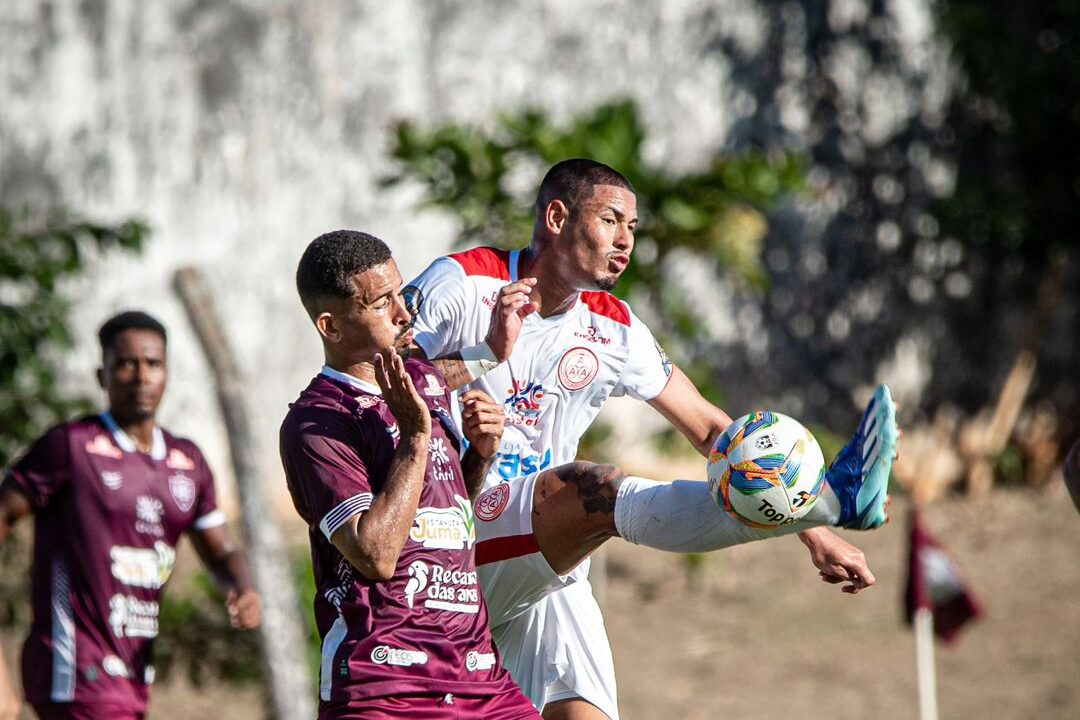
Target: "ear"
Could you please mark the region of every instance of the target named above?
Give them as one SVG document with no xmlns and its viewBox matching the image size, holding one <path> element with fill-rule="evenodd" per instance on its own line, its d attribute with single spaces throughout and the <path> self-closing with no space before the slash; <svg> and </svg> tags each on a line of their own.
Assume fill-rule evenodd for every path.
<svg viewBox="0 0 1080 720">
<path fill-rule="evenodd" d="M 96 371 L 96 377 L 100 388 L 104 390 L 106 389 L 106 374 L 104 368 L 98 368 Z"/>
<path fill-rule="evenodd" d="M 333 314 L 326 312 L 322 312 L 314 319 L 314 323 L 318 332 L 327 342 L 334 343 L 340 342 L 342 336 L 339 328 L 337 326 Z"/>
<path fill-rule="evenodd" d="M 569 209 L 561 200 L 555 199 L 550 202 L 545 209 L 544 218 L 545 229 L 552 234 L 559 234 L 569 217 Z"/>
</svg>

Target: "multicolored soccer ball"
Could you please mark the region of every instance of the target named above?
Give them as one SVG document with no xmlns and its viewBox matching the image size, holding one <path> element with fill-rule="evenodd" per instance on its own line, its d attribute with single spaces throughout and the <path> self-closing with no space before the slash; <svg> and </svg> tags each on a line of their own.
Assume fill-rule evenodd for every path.
<svg viewBox="0 0 1080 720">
<path fill-rule="evenodd" d="M 757 411 L 737 419 L 718 437 L 709 455 L 707 468 L 710 490 L 719 506 L 738 520 L 754 528 L 773 529 L 794 523 L 808 512 L 819 496 L 824 484 L 825 464 L 821 450 L 815 438 L 801 423 L 783 414 L 770 411 Z"/>
</svg>

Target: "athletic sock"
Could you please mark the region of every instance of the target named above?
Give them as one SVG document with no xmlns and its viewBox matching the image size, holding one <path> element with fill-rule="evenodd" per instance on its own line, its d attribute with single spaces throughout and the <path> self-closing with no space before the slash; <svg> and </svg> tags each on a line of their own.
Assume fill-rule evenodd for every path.
<svg viewBox="0 0 1080 720">
<path fill-rule="evenodd" d="M 672 482 L 660 482 L 630 475 L 622 480 L 618 491 L 615 512 L 616 529 L 626 541 L 666 551 L 682 553 L 712 551 L 752 541 L 800 532 L 814 526 L 832 524 L 839 516 L 839 504 L 831 490 L 824 492 L 804 519 L 790 525 L 768 530 L 756 529 L 737 520 L 721 509 L 712 498 L 707 482 L 679 480 Z"/>
</svg>

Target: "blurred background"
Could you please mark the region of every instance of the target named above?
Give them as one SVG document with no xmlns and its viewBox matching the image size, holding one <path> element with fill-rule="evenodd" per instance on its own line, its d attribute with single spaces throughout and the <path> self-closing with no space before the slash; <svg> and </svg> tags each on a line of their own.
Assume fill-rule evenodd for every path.
<svg viewBox="0 0 1080 720">
<path fill-rule="evenodd" d="M 295 265 L 306 243 L 327 229 L 358 228 L 388 240 L 407 278 L 454 247 L 483 243 L 517 248 L 527 244 L 534 191 L 548 165 L 569 156 L 596 157 L 626 174 L 638 189 L 641 220 L 633 262 L 619 288 L 704 393 L 734 416 L 765 406 L 796 416 L 812 427 L 829 455 L 849 435 L 874 384 L 888 381 L 900 403 L 905 435 L 895 476 L 894 523 L 879 533 L 849 536 L 880 570 L 878 587 L 851 599 L 819 583 L 796 540 L 780 540 L 710 556 L 685 558 L 622 547 L 609 549 L 604 594 L 626 717 L 775 717 L 807 702 L 819 717 L 915 717 L 913 649 L 900 615 L 906 508 L 916 499 L 984 597 L 987 615 L 939 660 L 942 717 L 1080 717 L 1080 618 L 1067 601 L 1080 593 L 1080 523 L 1060 486 L 1060 460 L 1080 432 L 1080 223 L 1080 2 L 900 0 L 689 0 L 625 3 L 602 0 L 376 2 L 8 0 L 0 17 L 0 466 L 51 424 L 98 405 L 96 329 L 112 313 L 137 306 L 161 318 L 170 330 L 170 385 L 160 419 L 206 450 L 231 513 L 241 510 L 211 370 L 172 286 L 175 271 L 191 265 L 203 273 L 246 382 L 258 481 L 284 529 L 300 594 L 298 619 L 311 615 L 304 533 L 289 505 L 276 450 L 276 430 L 286 408 L 322 363 L 318 344 L 294 292 Z M 264 717 L 256 641 L 228 633 L 210 582 L 193 567 L 173 580 L 164 614 L 152 718 L 180 718 L 229 706 L 228 717 Z M 661 478 L 704 476 L 703 462 L 650 411 L 613 400 L 582 452 Z M 28 522 L 3 549 L 0 615 L 9 659 L 25 626 Z"/>
</svg>

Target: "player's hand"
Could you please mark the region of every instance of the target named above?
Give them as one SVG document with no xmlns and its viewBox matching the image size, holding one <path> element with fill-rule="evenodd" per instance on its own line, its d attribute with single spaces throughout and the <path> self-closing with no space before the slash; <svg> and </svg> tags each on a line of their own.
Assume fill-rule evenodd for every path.
<svg viewBox="0 0 1080 720">
<path fill-rule="evenodd" d="M 429 410 L 417 391 L 404 367 L 404 361 L 392 348 L 381 352 L 374 357 L 374 373 L 384 400 L 396 419 L 402 436 L 422 434 L 431 435 L 431 419 Z"/>
<path fill-rule="evenodd" d="M 798 535 L 810 551 L 812 563 L 818 569 L 822 581 L 832 584 L 848 583 L 841 588 L 843 593 L 856 594 L 866 588 L 875 584 L 876 580 L 868 566 L 863 552 L 823 526 L 802 532 Z"/>
<path fill-rule="evenodd" d="M 470 444 L 482 458 L 488 459 L 494 456 L 498 449 L 504 429 L 505 415 L 503 406 L 492 399 L 490 395 L 478 389 L 473 389 L 461 395 L 463 431 Z"/>
<path fill-rule="evenodd" d="M 500 289 L 492 315 L 491 322 L 485 340 L 495 356 L 496 360 L 501 363 L 508 359 L 520 333 L 524 318 L 539 309 L 538 303 L 530 301 L 530 295 L 537 282 L 536 278 L 529 277 L 506 285 Z"/>
<path fill-rule="evenodd" d="M 261 600 L 257 593 L 251 589 L 239 592 L 234 589 L 228 592 L 226 598 L 226 606 L 232 627 L 245 630 L 256 629 L 261 623 L 262 617 Z"/>
</svg>

